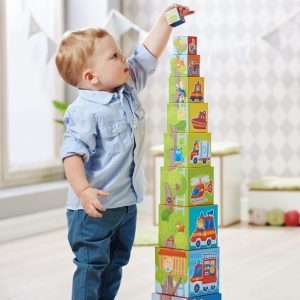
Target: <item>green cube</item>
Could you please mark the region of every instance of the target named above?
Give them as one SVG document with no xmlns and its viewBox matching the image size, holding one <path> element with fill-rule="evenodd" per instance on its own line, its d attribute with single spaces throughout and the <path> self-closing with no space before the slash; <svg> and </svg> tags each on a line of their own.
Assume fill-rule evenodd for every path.
<svg viewBox="0 0 300 300">
<path fill-rule="evenodd" d="M 214 171 L 213 167 L 189 168 L 165 167 L 161 167 L 161 184 L 161 193 L 160 200 L 161 204 L 184 206 L 211 205 L 214 201 Z"/>
<path fill-rule="evenodd" d="M 173 167 L 188 167 L 211 166 L 211 135 L 208 131 L 207 133 L 166 133 L 164 136 L 164 166 Z"/>
</svg>

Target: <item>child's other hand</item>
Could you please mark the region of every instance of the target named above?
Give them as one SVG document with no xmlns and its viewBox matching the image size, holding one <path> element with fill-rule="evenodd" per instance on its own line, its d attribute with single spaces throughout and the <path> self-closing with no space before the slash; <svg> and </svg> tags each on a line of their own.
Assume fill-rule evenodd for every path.
<svg viewBox="0 0 300 300">
<path fill-rule="evenodd" d="M 110 194 L 109 193 L 93 188 L 89 187 L 85 189 L 79 194 L 80 201 L 85 211 L 89 216 L 93 217 L 97 217 L 102 218 L 102 214 L 98 211 L 105 211 L 106 209 L 101 203 L 99 199 L 97 198 L 100 196 L 107 196 Z"/>
<path fill-rule="evenodd" d="M 164 11 L 164 12 L 171 9 L 172 8 L 176 7 L 183 15 L 183 16 L 187 16 L 192 14 L 196 12 L 194 10 L 190 10 L 188 6 L 185 6 L 178 4 L 175 3 L 167 7 Z"/>
</svg>

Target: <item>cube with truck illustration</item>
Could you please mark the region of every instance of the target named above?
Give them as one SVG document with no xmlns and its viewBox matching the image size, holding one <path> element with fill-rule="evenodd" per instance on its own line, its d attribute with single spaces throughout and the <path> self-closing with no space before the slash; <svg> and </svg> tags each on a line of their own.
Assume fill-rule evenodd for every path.
<svg viewBox="0 0 300 300">
<path fill-rule="evenodd" d="M 185 132 L 185 133 L 192 132 L 207 132 L 208 130 L 207 122 L 208 118 L 208 103 L 167 103 L 167 131 L 172 133 Z"/>
<path fill-rule="evenodd" d="M 213 167 L 190 168 L 170 167 L 161 167 L 160 178 L 161 191 L 160 194 L 160 203 L 163 204 L 183 206 L 212 205 L 214 200 L 214 172 Z"/>
<path fill-rule="evenodd" d="M 183 76 L 179 77 L 171 76 L 169 78 L 169 102 L 174 103 L 180 103 L 191 102 L 189 103 L 198 102 L 204 102 L 204 77 L 191 77 Z"/>
<path fill-rule="evenodd" d="M 195 55 L 187 54 L 189 55 L 177 54 L 172 54 L 170 60 L 170 75 L 173 76 L 179 77 L 184 76 L 194 76 L 199 77 L 200 75 L 200 55 Z"/>
<path fill-rule="evenodd" d="M 173 39 L 173 54 L 186 54 L 184 55 L 190 54 L 194 55 L 197 54 L 197 37 L 195 36 L 174 36 Z"/>
<path fill-rule="evenodd" d="M 155 249 L 155 266 L 156 270 L 155 277 L 155 292 L 159 294 L 183 297 L 196 297 L 215 294 L 219 292 L 219 248 L 214 248 L 201 250 L 189 251 L 157 247 Z M 215 298 L 199 298 L 202 299 L 221 299 L 216 295 Z"/>
<path fill-rule="evenodd" d="M 197 206 L 191 207 L 160 204 L 159 209 L 159 246 L 163 247 L 186 250 L 192 250 L 215 247 L 218 247 L 218 222 L 217 205 Z"/>
<path fill-rule="evenodd" d="M 194 167 L 211 166 L 211 135 L 209 132 L 205 133 L 174 133 L 165 133 L 164 138 L 164 165 L 170 167 Z"/>
</svg>

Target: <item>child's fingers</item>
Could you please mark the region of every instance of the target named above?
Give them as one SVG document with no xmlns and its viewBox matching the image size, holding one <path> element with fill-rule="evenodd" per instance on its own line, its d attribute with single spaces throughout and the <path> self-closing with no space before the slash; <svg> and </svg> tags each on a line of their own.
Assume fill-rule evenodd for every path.
<svg viewBox="0 0 300 300">
<path fill-rule="evenodd" d="M 92 202 L 88 207 L 85 208 L 85 211 L 90 217 L 101 218 L 102 216 L 101 212 L 100 214 L 99 212 L 95 207 Z"/>
<path fill-rule="evenodd" d="M 100 202 L 98 199 L 95 199 L 92 203 L 94 207 L 98 210 L 103 211 L 107 210 L 106 209 Z"/>
<path fill-rule="evenodd" d="M 109 193 L 102 190 L 97 190 L 97 195 L 99 196 L 103 196 L 104 197 L 109 196 Z"/>
</svg>

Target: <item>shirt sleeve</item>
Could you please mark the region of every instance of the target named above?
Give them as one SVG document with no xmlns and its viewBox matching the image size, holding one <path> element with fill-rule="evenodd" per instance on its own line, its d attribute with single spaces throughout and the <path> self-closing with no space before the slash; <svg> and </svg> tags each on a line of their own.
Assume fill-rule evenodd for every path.
<svg viewBox="0 0 300 300">
<path fill-rule="evenodd" d="M 149 52 L 145 46 L 141 44 L 134 51 L 133 55 L 128 59 L 128 63 L 130 67 L 130 74 L 135 87 L 138 92 L 142 90 L 145 86 L 147 81 L 148 76 L 154 72 L 158 64 L 158 60 Z"/>
<path fill-rule="evenodd" d="M 60 156 L 62 160 L 67 157 L 75 155 L 79 155 L 83 156 L 84 163 L 87 163 L 92 155 L 95 153 L 96 145 L 96 138 L 97 134 L 96 125 L 96 120 L 95 116 L 76 110 L 72 110 L 72 108 L 66 112 L 64 118 L 64 122 L 66 129 L 64 134 L 63 141 L 60 151 Z"/>
</svg>

